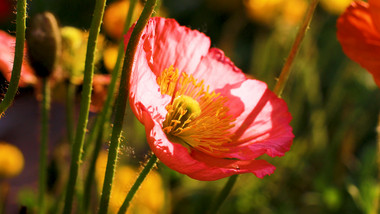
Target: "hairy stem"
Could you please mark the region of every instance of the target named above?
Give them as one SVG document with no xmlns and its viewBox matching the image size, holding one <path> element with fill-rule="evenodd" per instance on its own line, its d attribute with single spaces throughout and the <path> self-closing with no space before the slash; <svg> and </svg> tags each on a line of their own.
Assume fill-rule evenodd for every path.
<svg viewBox="0 0 380 214">
<path fill-rule="evenodd" d="M 78 169 L 80 164 L 81 156 L 85 133 L 87 127 L 92 88 L 93 77 L 94 69 L 94 59 L 97 41 L 103 16 L 106 0 L 97 0 L 96 2 L 88 40 L 84 73 L 83 88 L 80 106 L 79 120 L 77 126 L 75 140 L 72 149 L 72 153 L 71 160 L 70 169 L 64 208 L 63 213 L 67 214 L 71 213 L 72 206 L 75 189 L 76 182 L 78 174 Z"/>
<path fill-rule="evenodd" d="M 231 191 L 238 177 L 237 173 L 236 175 L 229 176 L 229 179 L 222 190 L 218 196 L 218 198 L 212 203 L 210 208 L 209 211 L 210 214 L 214 214 L 217 213 L 217 212 L 227 197 Z"/>
<path fill-rule="evenodd" d="M 126 213 L 131 201 L 133 198 L 138 189 L 148 174 L 154 166 L 157 161 L 157 157 L 153 154 L 144 168 L 141 172 L 133 185 L 127 195 L 123 203 L 118 212 L 118 214 L 122 214 Z"/>
<path fill-rule="evenodd" d="M 23 60 L 24 48 L 25 39 L 26 17 L 26 4 L 27 6 L 26 0 L 17 0 L 17 7 L 16 30 L 16 41 L 14 61 L 11 78 L 7 92 L 4 97 L 0 104 L 0 118 L 7 109 L 11 104 L 18 90 L 18 85 L 20 78 L 22 64 Z"/>
<path fill-rule="evenodd" d="M 116 102 L 116 107 L 115 118 L 109 150 L 107 163 L 100 204 L 99 214 L 105 214 L 107 213 L 115 170 L 116 162 L 118 155 L 119 148 L 122 128 L 126 106 L 129 84 L 129 78 L 132 68 L 135 54 L 141 34 L 147 23 L 153 11 L 154 7 L 156 3 L 156 0 L 148 0 L 145 5 L 140 17 L 135 26 L 130 37 L 126 52 L 120 81 L 119 92 Z"/>
<path fill-rule="evenodd" d="M 121 41 L 118 48 L 118 54 L 117 58 L 112 74 L 110 84 L 108 87 L 107 97 L 102 110 L 100 114 L 96 119 L 93 127 L 89 136 L 86 141 L 84 147 L 86 152 L 86 148 L 92 144 L 97 137 L 100 128 L 105 122 L 109 118 L 111 106 L 114 102 L 114 96 L 116 88 L 117 82 L 120 76 L 121 67 L 121 63 L 124 58 L 124 43 L 125 42 Z M 131 0 L 130 3 L 125 25 L 123 32 L 124 36 L 131 25 L 132 20 L 132 16 L 137 0 Z"/>
<path fill-rule="evenodd" d="M 288 80 L 291 71 L 290 69 L 299 50 L 300 46 L 301 43 L 304 37 L 310 23 L 319 0 L 312 0 L 311 4 L 309 6 L 303 21 L 297 33 L 295 40 L 283 67 L 279 78 L 276 84 L 274 89 L 274 93 L 281 97 L 284 88 Z"/>
<path fill-rule="evenodd" d="M 90 148 L 93 143 L 95 138 L 99 138 L 98 139 L 92 152 L 91 160 L 87 176 L 85 183 L 83 206 L 85 213 L 88 211 L 88 207 L 91 196 L 90 188 L 93 182 L 95 173 L 95 168 L 96 162 L 102 143 L 101 139 L 102 139 L 101 133 L 105 122 L 109 118 L 111 111 L 111 106 L 114 101 L 114 96 L 118 79 L 119 79 L 121 68 L 121 63 L 124 56 L 124 43 L 122 40 L 119 45 L 117 59 L 113 70 L 110 84 L 108 88 L 107 97 L 100 115 L 96 118 L 94 126 L 89 136 L 86 141 L 85 146 Z M 137 0 L 131 0 L 130 3 L 126 20 L 123 31 L 124 36 L 131 25 L 132 20 L 132 16 Z"/>
</svg>

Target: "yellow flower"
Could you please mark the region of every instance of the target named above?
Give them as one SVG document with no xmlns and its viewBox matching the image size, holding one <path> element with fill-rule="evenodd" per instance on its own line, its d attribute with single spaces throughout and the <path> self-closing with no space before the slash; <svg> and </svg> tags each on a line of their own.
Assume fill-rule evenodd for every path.
<svg viewBox="0 0 380 214">
<path fill-rule="evenodd" d="M 124 25 L 126 20 L 126 16 L 128 12 L 129 6 L 129 1 L 127 0 L 120 0 L 112 3 L 106 8 L 103 21 L 104 23 L 104 29 L 107 34 L 111 37 L 117 40 L 119 40 L 122 36 Z M 134 12 L 132 18 L 132 22 L 136 21 L 143 8 L 143 7 L 140 2 L 141 1 L 138 1 L 134 10 Z"/>
<path fill-rule="evenodd" d="M 65 72 L 65 77 L 68 77 L 72 83 L 77 84 L 82 84 L 84 66 L 87 48 L 88 32 L 82 31 L 76 28 L 67 26 L 62 28 L 61 27 L 62 45 L 62 56 L 61 63 Z M 104 36 L 100 35 L 99 34 L 97 46 L 97 50 L 95 56 L 95 64 L 101 59 L 103 51 L 105 40 Z"/>
<path fill-rule="evenodd" d="M 297 24 L 302 18 L 307 8 L 307 4 L 306 0 L 244 0 L 244 3 L 248 17 L 254 21 L 269 25 L 273 25 L 277 22 L 285 22 L 285 24 L 292 25 Z"/>
<path fill-rule="evenodd" d="M 337 15 L 341 14 L 348 6 L 352 1 L 353 0 L 332 0 L 334 1 L 328 0 L 321 0 L 320 2 L 322 7 L 327 11 L 330 13 Z"/>
<path fill-rule="evenodd" d="M 161 211 L 164 204 L 165 193 L 162 186 L 163 182 L 159 174 L 155 171 L 151 171 L 146 178 L 139 189 L 131 202 L 131 205 L 127 212 L 128 213 L 138 213 L 151 214 L 158 213 Z M 123 202 L 130 188 L 133 184 L 137 177 L 139 173 L 139 169 L 129 166 L 124 165 L 117 168 L 113 183 L 113 187 L 111 193 L 111 197 L 109 205 L 109 209 L 110 213 L 117 213 Z M 103 183 L 107 160 L 107 154 L 103 151 L 99 156 L 97 162 L 97 167 L 96 178 L 99 190 L 102 190 Z"/>
<path fill-rule="evenodd" d="M 283 1 L 283 9 L 282 14 L 285 21 L 286 22 L 292 25 L 296 25 L 303 17 L 307 9 L 308 5 L 306 1 L 304 0 L 289 0 L 287 1 Z"/>
<path fill-rule="evenodd" d="M 18 175 L 22 171 L 24 164 L 24 159 L 23 155 L 19 149 L 15 146 L 7 143 L 5 142 L 0 142 L 0 178 L 10 178 Z"/>
<path fill-rule="evenodd" d="M 116 45 L 110 45 L 104 50 L 103 57 L 104 65 L 108 72 L 112 72 L 117 60 L 118 52 L 118 46 Z"/>
</svg>

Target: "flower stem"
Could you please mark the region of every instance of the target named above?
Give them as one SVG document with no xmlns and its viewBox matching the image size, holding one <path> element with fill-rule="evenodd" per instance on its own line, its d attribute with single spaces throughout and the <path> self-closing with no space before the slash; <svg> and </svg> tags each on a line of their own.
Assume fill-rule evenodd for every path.
<svg viewBox="0 0 380 214">
<path fill-rule="evenodd" d="M 85 148 L 91 146 L 95 138 L 99 138 L 95 144 L 95 147 L 92 152 L 91 160 L 87 176 L 85 183 L 85 187 L 83 195 L 83 205 L 84 213 L 88 212 L 88 207 L 91 196 L 91 192 L 90 189 L 92 185 L 94 179 L 96 162 L 102 143 L 102 127 L 105 123 L 109 117 L 111 112 L 110 109 L 111 106 L 114 101 L 114 94 L 116 89 L 117 81 L 120 77 L 121 65 L 122 60 L 124 57 L 124 43 L 125 42 L 121 41 L 118 48 L 118 54 L 116 62 L 113 70 L 110 84 L 108 88 L 107 97 L 100 115 L 96 118 L 95 123 L 91 132 L 85 143 Z M 125 25 L 124 24 L 123 34 L 125 34 L 131 25 L 132 20 L 132 16 L 137 0 L 131 0 L 129 7 Z"/>
<path fill-rule="evenodd" d="M 49 81 L 47 77 L 42 78 L 42 92 L 41 115 L 41 135 L 40 154 L 39 165 L 40 163 L 39 170 L 39 193 L 38 197 L 39 209 L 39 213 L 46 213 L 45 206 L 45 198 L 47 179 L 47 164 L 48 150 L 49 128 L 49 123 L 50 101 L 50 86 Z"/>
<path fill-rule="evenodd" d="M 70 145 L 73 145 L 74 139 L 74 110 L 75 105 L 74 103 L 76 86 L 69 81 L 68 80 L 66 87 L 66 125 L 68 141 Z"/>
<path fill-rule="evenodd" d="M 209 213 L 212 214 L 217 213 L 218 210 L 221 206 L 229 194 L 233 187 L 238 177 L 237 173 L 236 175 L 229 176 L 229 179 L 224 187 L 220 193 L 218 197 L 211 205 L 210 210 L 209 208 Z"/>
<path fill-rule="evenodd" d="M 72 153 L 71 160 L 70 169 L 64 208 L 63 213 L 67 214 L 71 213 L 72 205 L 75 189 L 76 182 L 78 174 L 78 170 L 81 158 L 81 153 L 83 145 L 85 132 L 87 126 L 90 103 L 91 94 L 94 69 L 94 60 L 96 45 L 101 24 L 103 17 L 104 9 L 106 0 L 97 0 L 95 6 L 94 13 L 89 34 L 84 72 L 83 87 L 78 124 L 77 125 L 75 140 L 72 149 Z"/>
<path fill-rule="evenodd" d="M 16 94 L 18 89 L 18 85 L 20 78 L 22 64 L 23 60 L 24 48 L 25 39 L 26 17 L 26 4 L 27 6 L 26 0 L 17 0 L 17 7 L 16 30 L 16 41 L 14 61 L 11 78 L 7 92 L 4 97 L 0 104 L 0 118 L 7 109 L 11 104 Z"/>
<path fill-rule="evenodd" d="M 291 71 L 290 69 L 293 62 L 298 52 L 301 43 L 304 37 L 312 18 L 314 12 L 319 0 L 312 0 L 310 5 L 309 6 L 305 16 L 301 25 L 298 31 L 294 42 L 286 61 L 283 67 L 279 78 L 276 84 L 274 89 L 274 93 L 281 97 L 284 88 L 288 80 Z"/>
<path fill-rule="evenodd" d="M 156 3 L 156 0 L 148 0 L 133 30 L 127 46 L 126 55 L 125 53 L 123 68 L 121 74 L 118 97 L 117 96 L 116 105 L 115 120 L 113 128 L 106 169 L 102 192 L 101 200 L 100 203 L 99 214 L 106 214 L 107 212 L 112 186 L 115 168 L 120 144 L 122 127 L 124 118 L 128 93 L 129 85 L 129 78 L 132 68 L 134 60 L 134 57 L 142 32 L 146 25 L 153 11 L 154 7 Z"/>
<path fill-rule="evenodd" d="M 122 60 L 124 57 L 124 43 L 125 42 L 121 41 L 118 48 L 118 54 L 117 58 L 112 74 L 110 84 L 108 87 L 107 97 L 102 110 L 100 114 L 97 118 L 89 136 L 86 141 L 85 145 L 85 155 L 87 151 L 86 148 L 92 144 L 97 137 L 100 128 L 107 120 L 110 114 L 110 108 L 114 101 L 114 97 L 116 86 L 117 81 L 120 77 L 121 65 Z M 127 31 L 132 23 L 132 16 L 137 0 L 131 0 L 130 5 L 126 19 L 126 23 L 125 23 L 123 31 L 123 36 Z"/>
<path fill-rule="evenodd" d="M 82 213 L 88 213 L 91 199 L 92 186 L 94 182 L 96 164 L 97 158 L 101 149 L 103 140 L 103 129 L 100 129 L 98 136 L 93 153 L 91 157 L 91 160 L 86 179 L 85 184 L 83 196 L 83 209 Z"/>
<path fill-rule="evenodd" d="M 138 177 L 128 193 L 123 203 L 118 212 L 118 214 L 122 214 L 126 213 L 132 199 L 140 186 L 148 174 L 154 166 L 157 161 L 157 157 L 153 154 L 144 168 Z"/>
</svg>

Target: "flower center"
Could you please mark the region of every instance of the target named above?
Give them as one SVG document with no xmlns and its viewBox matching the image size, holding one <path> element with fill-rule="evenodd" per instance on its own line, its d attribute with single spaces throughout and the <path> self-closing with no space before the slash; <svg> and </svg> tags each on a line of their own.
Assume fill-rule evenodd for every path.
<svg viewBox="0 0 380 214">
<path fill-rule="evenodd" d="M 168 113 L 163 123 L 163 130 L 170 141 L 183 144 L 189 148 L 193 148 L 212 155 L 228 150 L 220 146 L 231 141 L 231 134 L 229 130 L 233 127 L 234 118 L 228 114 L 229 108 L 224 105 L 228 99 L 213 91 L 209 93 L 209 87 L 206 88 L 203 81 L 198 81 L 193 76 L 183 72 L 180 75 L 178 71 L 171 66 L 164 70 L 157 78 L 157 82 L 160 87 L 161 93 L 172 96 L 172 101 L 166 107 Z"/>
</svg>

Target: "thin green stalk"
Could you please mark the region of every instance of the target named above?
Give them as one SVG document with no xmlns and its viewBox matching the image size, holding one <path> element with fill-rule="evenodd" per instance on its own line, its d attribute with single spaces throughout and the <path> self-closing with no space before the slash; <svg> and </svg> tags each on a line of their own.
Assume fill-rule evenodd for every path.
<svg viewBox="0 0 380 214">
<path fill-rule="evenodd" d="M 122 214 L 126 213 L 132 199 L 140 186 L 148 174 L 154 166 L 157 161 L 157 157 L 153 154 L 144 168 L 141 172 L 133 185 L 127 195 L 123 203 L 118 212 L 118 214 Z"/>
<path fill-rule="evenodd" d="M 290 69 L 293 62 L 298 52 L 301 43 L 303 39 L 311 21 L 314 12 L 319 0 L 312 0 L 311 4 L 310 4 L 303 21 L 297 33 L 295 40 L 287 58 L 287 59 L 283 67 L 279 78 L 276 84 L 274 89 L 274 93 L 278 95 L 278 97 L 281 97 L 284 88 L 288 80 L 291 71 Z"/>
<path fill-rule="evenodd" d="M 11 104 L 16 94 L 18 89 L 18 85 L 20 78 L 21 68 L 23 60 L 24 46 L 25 39 L 26 17 L 26 4 L 27 6 L 26 0 L 17 0 L 17 7 L 16 30 L 16 41 L 14 61 L 11 78 L 8 88 L 7 92 L 4 97 L 0 104 L 0 118 L 7 109 Z"/>
<path fill-rule="evenodd" d="M 96 2 L 88 40 L 86 56 L 84 72 L 83 87 L 78 124 L 77 125 L 75 140 L 72 148 L 72 152 L 70 169 L 64 208 L 63 213 L 67 214 L 71 213 L 72 206 L 75 189 L 76 182 L 78 174 L 78 170 L 80 163 L 84 139 L 88 121 L 89 110 L 91 99 L 92 86 L 94 69 L 94 59 L 97 41 L 99 32 L 103 17 L 106 0 L 97 0 Z"/>
<path fill-rule="evenodd" d="M 50 101 L 50 86 L 49 81 L 47 77 L 42 78 L 42 92 L 41 115 L 41 135 L 40 154 L 39 165 L 40 163 L 39 170 L 39 192 L 38 199 L 39 209 L 39 213 L 46 213 L 45 197 L 47 180 L 47 165 L 48 149 L 49 127 L 49 123 Z"/>
<path fill-rule="evenodd" d="M 111 105 L 113 104 L 115 96 L 114 97 L 116 86 L 117 80 L 119 79 L 121 68 L 121 63 L 124 57 L 124 43 L 125 42 L 121 41 L 118 48 L 118 54 L 117 58 L 112 74 L 110 84 L 108 87 L 107 97 L 102 110 L 100 114 L 96 119 L 93 127 L 89 136 L 86 141 L 84 147 L 84 151 L 87 152 L 86 148 L 92 144 L 97 137 L 100 128 L 105 122 L 109 118 Z M 126 22 L 123 31 L 123 36 L 127 31 L 132 23 L 132 15 L 137 2 L 137 0 L 131 0 L 130 5 L 126 19 Z"/>
<path fill-rule="evenodd" d="M 103 129 L 100 129 L 93 153 L 91 157 L 90 165 L 88 171 L 85 183 L 83 199 L 83 205 L 82 209 L 84 210 L 81 212 L 85 214 L 89 212 L 89 207 L 91 199 L 92 191 L 92 186 L 94 182 L 96 163 L 97 159 L 102 146 L 103 140 Z"/>
<path fill-rule="evenodd" d="M 94 172 L 96 172 L 91 169 L 95 169 L 96 161 L 99 151 L 101 147 L 101 140 L 102 127 L 107 120 L 110 116 L 111 111 L 111 106 L 114 101 L 114 95 L 116 87 L 117 80 L 119 79 L 121 68 L 121 63 L 124 56 L 124 43 L 122 40 L 119 45 L 118 52 L 117 60 L 113 70 L 110 84 L 108 88 L 107 97 L 100 115 L 96 118 L 94 126 L 90 134 L 89 138 L 86 139 L 85 147 L 91 147 L 92 143 L 96 137 L 98 140 L 93 151 L 92 156 L 92 160 L 90 163 L 89 169 L 85 183 L 84 198 L 83 203 L 84 213 L 88 212 L 88 207 L 91 195 L 89 189 L 92 185 L 94 178 Z M 132 15 L 137 2 L 137 0 L 131 0 L 130 3 L 125 25 L 124 24 L 123 34 L 125 34 L 131 25 L 132 19 Z"/>
<path fill-rule="evenodd" d="M 76 86 L 69 81 L 68 80 L 66 87 L 66 125 L 68 141 L 69 142 L 71 146 L 72 145 L 74 141 L 74 111 L 75 105 L 74 103 Z"/>
<path fill-rule="evenodd" d="M 218 197 L 212 204 L 209 210 L 209 213 L 212 214 L 217 213 L 219 209 L 231 191 L 238 177 L 237 173 L 236 175 L 229 176 L 229 179 L 224 187 L 218 196 Z"/>
<path fill-rule="evenodd" d="M 118 96 L 116 101 L 116 105 L 115 120 L 112 132 L 112 136 L 110 145 L 109 150 L 107 164 L 103 186 L 101 199 L 100 203 L 99 214 L 105 214 L 107 213 L 110 197 L 115 169 L 120 143 L 121 134 L 125 111 L 128 93 L 130 75 L 134 61 L 134 57 L 141 34 L 147 23 L 153 11 L 154 7 L 156 3 L 156 0 L 148 0 L 132 32 L 127 48 L 122 71 L 121 76 Z"/>
</svg>

